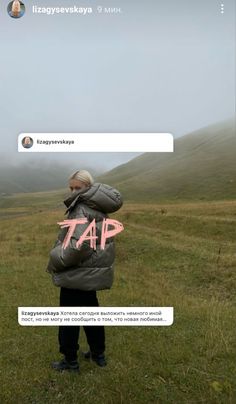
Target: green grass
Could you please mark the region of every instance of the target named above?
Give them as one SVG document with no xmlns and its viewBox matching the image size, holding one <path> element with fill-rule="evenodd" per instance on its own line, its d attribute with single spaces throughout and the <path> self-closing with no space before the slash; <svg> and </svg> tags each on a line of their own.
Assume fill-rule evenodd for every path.
<svg viewBox="0 0 236 404">
<path fill-rule="evenodd" d="M 57 343 L 57 327 L 22 327 L 17 324 L 17 306 L 57 306 L 59 290 L 52 285 L 50 277 L 45 271 L 48 255 L 58 231 L 57 222 L 63 218 L 64 209 L 51 207 L 57 204 L 57 194 L 53 196 L 42 205 L 43 196 L 39 194 L 30 206 L 30 195 L 25 196 L 28 204 L 26 209 L 20 195 L 18 201 L 12 200 L 11 208 L 1 205 L 0 215 L 3 219 L 0 233 L 1 251 L 0 275 L 1 283 L 2 345 L 1 388 L 0 399 L 2 403 L 32 404 L 57 403 L 130 403 L 217 404 L 236 404 L 236 342 L 235 338 L 236 320 L 236 276 L 235 271 L 236 201 L 225 201 L 202 203 L 127 204 L 114 216 L 124 224 L 126 230 L 116 237 L 117 254 L 115 283 L 111 290 L 98 292 L 101 306 L 174 306 L 175 320 L 171 327 L 106 327 L 106 335 L 108 366 L 102 369 L 81 359 L 81 375 L 59 374 L 50 369 L 50 362 L 59 357 Z M 87 349 L 84 333 L 81 329 L 81 349 Z"/>
</svg>

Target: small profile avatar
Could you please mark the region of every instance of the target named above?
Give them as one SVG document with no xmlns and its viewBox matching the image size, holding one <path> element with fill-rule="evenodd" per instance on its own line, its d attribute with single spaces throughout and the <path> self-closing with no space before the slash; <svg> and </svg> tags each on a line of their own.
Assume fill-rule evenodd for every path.
<svg viewBox="0 0 236 404">
<path fill-rule="evenodd" d="M 19 18 L 23 16 L 25 12 L 25 6 L 21 1 L 17 0 L 12 0 L 8 5 L 7 10 L 10 17 L 15 18 Z"/>
<path fill-rule="evenodd" d="M 27 136 L 23 138 L 22 141 L 22 146 L 25 148 L 31 148 L 33 145 L 33 139 L 31 137 Z"/>
</svg>

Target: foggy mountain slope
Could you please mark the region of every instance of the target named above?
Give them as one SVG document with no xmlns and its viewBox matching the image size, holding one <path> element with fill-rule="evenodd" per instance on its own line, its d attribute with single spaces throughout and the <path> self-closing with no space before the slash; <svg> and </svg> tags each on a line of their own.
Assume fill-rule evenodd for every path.
<svg viewBox="0 0 236 404">
<path fill-rule="evenodd" d="M 236 197 L 236 166 L 235 162 L 236 144 L 235 120 L 229 120 L 216 125 L 213 125 L 177 139 L 175 142 L 175 149 L 174 153 L 146 153 L 112 170 L 99 178 L 99 180 L 112 184 L 122 191 L 126 199 L 135 199 L 141 201 L 172 199 L 228 199 Z"/>
<path fill-rule="evenodd" d="M 40 156 L 41 153 L 21 153 L 8 155 L 0 150 L 0 195 L 5 193 L 40 192 L 51 190 L 55 190 L 66 187 L 68 178 L 70 174 L 79 169 L 87 169 L 94 176 L 100 175 L 123 163 L 128 161 L 137 156 L 137 153 L 59 153 L 44 153 Z"/>
<path fill-rule="evenodd" d="M 96 180 L 116 186 L 124 195 L 125 200 L 136 200 L 141 202 L 184 199 L 191 200 L 198 200 L 231 199 L 236 197 L 236 166 L 235 162 L 236 144 L 235 122 L 230 120 L 197 131 L 175 140 L 175 153 L 146 153 L 131 160 L 127 163 L 120 165 L 103 175 L 97 176 Z M 66 189 L 68 176 L 73 170 L 69 164 L 57 162 L 44 161 L 40 164 L 23 164 L 19 166 L 8 166 L 6 161 L 0 160 L 0 194 L 26 193 Z M 98 174 L 96 170 L 88 168 L 93 175 Z"/>
<path fill-rule="evenodd" d="M 69 175 L 74 171 L 76 166 L 58 162 L 52 162 L 44 160 L 46 161 L 39 162 L 35 161 L 30 164 L 28 163 L 13 166 L 6 162 L 4 164 L 0 160 L 0 194 L 7 194 L 27 192 L 35 192 L 55 190 L 66 187 L 67 185 Z M 93 173 L 95 171 L 89 168 L 91 167 L 86 167 Z"/>
</svg>

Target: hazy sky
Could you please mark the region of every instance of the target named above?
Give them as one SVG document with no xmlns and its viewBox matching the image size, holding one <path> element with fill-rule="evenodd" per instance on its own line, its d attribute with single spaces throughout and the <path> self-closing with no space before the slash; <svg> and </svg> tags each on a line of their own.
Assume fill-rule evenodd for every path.
<svg viewBox="0 0 236 404">
<path fill-rule="evenodd" d="M 17 135 L 22 132 L 168 132 L 179 136 L 212 123 L 232 117 L 234 113 L 234 67 L 235 48 L 234 37 L 234 0 L 225 0 L 225 14 L 220 13 L 220 1 L 210 0 L 121 0 L 117 1 L 75 0 L 25 1 L 26 13 L 21 19 L 11 19 L 6 12 L 8 1 L 2 0 L 0 6 L 0 108 L 1 118 L 0 122 L 1 152 L 7 150 L 13 162 L 43 157 L 36 154 L 17 153 Z M 128 159 L 133 155 L 107 155 L 47 154 L 46 159 L 58 158 L 83 163 L 109 168 Z M 93 7 L 93 14 L 85 15 L 53 15 L 32 14 L 32 5 L 52 7 L 73 6 Z M 122 8 L 122 13 L 114 15 L 98 14 L 96 10 L 97 5 Z"/>
</svg>

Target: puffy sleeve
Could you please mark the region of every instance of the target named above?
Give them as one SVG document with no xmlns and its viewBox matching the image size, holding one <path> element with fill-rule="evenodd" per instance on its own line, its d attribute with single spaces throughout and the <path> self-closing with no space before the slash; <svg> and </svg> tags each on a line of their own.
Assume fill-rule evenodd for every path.
<svg viewBox="0 0 236 404">
<path fill-rule="evenodd" d="M 71 268 L 79 266 L 81 262 L 89 258 L 92 254 L 93 250 L 90 246 L 89 240 L 85 240 L 78 248 L 76 245 L 78 241 L 88 226 L 89 222 L 82 224 L 77 224 L 72 236 L 67 247 L 65 249 L 63 246 L 63 241 L 59 235 L 59 237 L 53 249 L 51 250 L 49 262 L 47 268 L 47 272 L 51 273 L 64 271 Z M 79 218 L 87 219 L 85 210 L 81 206 L 78 210 L 76 214 L 76 219 L 81 219 Z"/>
</svg>

